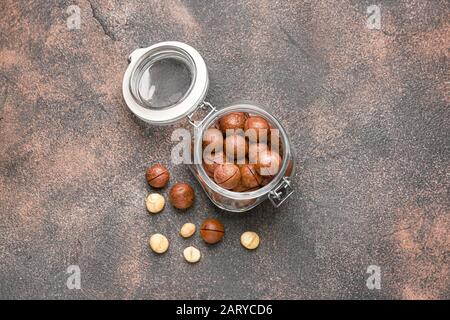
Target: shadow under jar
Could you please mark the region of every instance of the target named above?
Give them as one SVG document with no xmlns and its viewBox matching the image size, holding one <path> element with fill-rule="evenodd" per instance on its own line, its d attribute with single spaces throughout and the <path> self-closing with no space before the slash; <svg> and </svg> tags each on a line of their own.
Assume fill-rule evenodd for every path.
<svg viewBox="0 0 450 320">
<path fill-rule="evenodd" d="M 129 109 L 142 120 L 154 125 L 166 125 L 175 123 L 186 118 L 194 128 L 194 141 L 192 147 L 194 162 L 189 167 L 212 202 L 218 207 L 228 211 L 239 212 L 247 211 L 258 205 L 265 200 L 269 199 L 275 207 L 279 206 L 294 192 L 292 181 L 295 173 L 294 154 L 288 135 L 277 119 L 264 109 L 251 102 L 239 102 L 218 110 L 205 100 L 209 85 L 209 79 L 206 65 L 202 57 L 195 49 L 184 43 L 171 41 L 158 43 L 149 47 L 135 50 L 129 57 L 130 63 L 125 73 L 122 86 L 124 99 Z M 202 138 L 205 131 L 209 128 L 218 126 L 219 119 L 233 112 L 242 112 L 249 116 L 259 116 L 263 118 L 269 123 L 271 130 L 276 129 L 279 135 L 279 146 L 281 161 L 277 174 L 265 180 L 259 188 L 240 192 L 223 188 L 216 183 L 211 175 L 206 172 L 202 163 L 203 155 L 203 149 Z M 200 121 L 193 121 L 194 114 L 200 109 L 207 112 L 206 116 Z"/>
</svg>

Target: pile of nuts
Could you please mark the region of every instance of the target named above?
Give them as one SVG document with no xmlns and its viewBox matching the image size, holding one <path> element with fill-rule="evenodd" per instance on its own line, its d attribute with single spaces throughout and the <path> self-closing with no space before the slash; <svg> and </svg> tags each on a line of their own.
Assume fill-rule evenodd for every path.
<svg viewBox="0 0 450 320">
<path fill-rule="evenodd" d="M 279 171 L 283 162 L 282 146 L 278 129 L 273 128 L 267 120 L 263 117 L 242 112 L 232 112 L 222 117 L 204 132 L 202 144 L 203 148 L 203 166 L 207 174 L 216 184 L 225 189 L 237 192 L 246 192 L 256 190 L 270 183 Z M 285 175 L 290 175 L 292 170 L 292 164 L 290 161 Z"/>
<path fill-rule="evenodd" d="M 189 208 L 193 205 L 195 197 L 194 189 L 188 183 L 177 183 L 171 187 L 169 194 L 169 199 L 171 203 L 175 208 L 184 210 Z M 225 233 L 225 229 L 223 225 L 219 220 L 212 218 L 208 218 L 203 221 L 200 227 L 200 237 L 208 244 L 215 244 L 221 241 Z M 166 167 L 160 164 L 156 164 L 147 169 L 146 176 L 148 184 L 154 188 L 159 189 L 164 188 L 170 179 L 170 175 Z M 165 203 L 164 197 L 158 193 L 150 193 L 146 199 L 146 206 L 148 211 L 153 214 L 159 213 L 164 209 Z M 149 240 L 149 245 L 152 251 L 156 253 L 161 254 L 167 251 L 169 247 L 169 241 L 164 235 L 157 233 L 151 236 Z M 255 232 L 248 231 L 241 234 L 241 244 L 246 248 L 250 250 L 256 249 L 259 245 L 259 237 Z M 191 246 L 184 249 L 183 255 L 186 260 L 191 263 L 195 263 L 199 261 L 201 257 L 201 252 L 196 248 Z M 179 234 L 184 238 L 188 238 L 195 234 L 196 230 L 195 224 L 191 223 L 185 223 L 180 229 Z"/>
</svg>

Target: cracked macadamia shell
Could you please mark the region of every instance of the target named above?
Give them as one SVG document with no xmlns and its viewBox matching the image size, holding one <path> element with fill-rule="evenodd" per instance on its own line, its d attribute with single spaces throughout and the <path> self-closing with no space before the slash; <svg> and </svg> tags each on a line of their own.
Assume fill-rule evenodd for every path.
<svg viewBox="0 0 450 320">
<path fill-rule="evenodd" d="M 147 169 L 146 175 L 146 179 L 149 185 L 153 187 L 154 188 L 161 188 L 165 187 L 168 181 L 169 181 L 170 175 L 167 168 L 164 166 L 160 164 L 156 164 L 151 167 Z"/>
<path fill-rule="evenodd" d="M 221 164 L 225 163 L 225 156 L 222 151 L 217 153 L 211 154 L 207 154 L 203 156 L 203 166 L 207 174 L 211 177 L 213 177 L 215 169 Z"/>
<path fill-rule="evenodd" d="M 249 189 L 258 187 L 261 185 L 262 179 L 258 172 L 256 170 L 254 166 L 250 164 L 245 164 L 241 166 L 240 165 L 241 182 L 242 186 L 247 188 Z"/>
<path fill-rule="evenodd" d="M 223 238 L 225 230 L 223 224 L 218 220 L 213 218 L 209 218 L 204 220 L 200 228 L 200 234 L 202 238 L 206 243 L 210 244 L 214 244 L 218 242 Z"/>
<path fill-rule="evenodd" d="M 227 164 L 222 164 L 218 166 L 214 172 L 214 181 L 221 187 L 227 189 L 233 189 L 239 184 L 241 177 L 240 171 L 238 165 L 231 164 L 225 163 Z"/>
</svg>

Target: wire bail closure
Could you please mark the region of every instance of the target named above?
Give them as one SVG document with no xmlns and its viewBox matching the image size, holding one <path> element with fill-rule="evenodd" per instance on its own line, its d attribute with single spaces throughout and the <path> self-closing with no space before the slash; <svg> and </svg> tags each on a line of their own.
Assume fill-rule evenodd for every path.
<svg viewBox="0 0 450 320">
<path fill-rule="evenodd" d="M 268 197 L 274 206 L 274 207 L 278 208 L 284 201 L 292 195 L 294 191 L 290 180 L 288 177 L 284 177 L 282 181 L 269 193 Z"/>
<path fill-rule="evenodd" d="M 203 101 L 199 108 L 187 116 L 189 122 L 194 128 L 198 128 L 202 126 L 205 120 L 211 116 L 211 115 L 217 111 L 217 109 L 216 108 L 212 106 L 212 104 L 206 101 Z M 201 110 L 199 109 L 204 110 L 208 108 L 210 108 L 209 112 L 207 114 L 202 120 L 198 121 L 193 120 L 193 115 L 194 115 L 196 111 Z"/>
</svg>

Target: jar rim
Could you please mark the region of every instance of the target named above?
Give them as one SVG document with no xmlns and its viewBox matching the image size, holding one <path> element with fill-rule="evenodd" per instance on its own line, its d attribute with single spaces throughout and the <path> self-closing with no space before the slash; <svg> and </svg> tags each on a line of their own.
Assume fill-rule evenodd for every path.
<svg viewBox="0 0 450 320">
<path fill-rule="evenodd" d="M 215 192 L 232 199 L 237 200 L 258 198 L 262 196 L 266 195 L 278 185 L 283 178 L 286 171 L 287 171 L 289 160 L 292 154 L 292 152 L 288 136 L 284 128 L 278 120 L 260 106 L 252 102 L 244 101 L 240 101 L 220 109 L 216 112 L 212 114 L 206 119 L 202 126 L 197 129 L 195 140 L 195 148 L 194 153 L 195 165 L 200 176 L 207 185 Z M 236 192 L 223 188 L 216 184 L 206 172 L 202 164 L 202 137 L 205 130 L 217 119 L 223 115 L 234 111 L 254 113 L 267 118 L 279 131 L 284 148 L 283 160 L 282 165 L 278 173 L 269 184 L 263 187 L 254 191 L 246 192 Z"/>
</svg>

